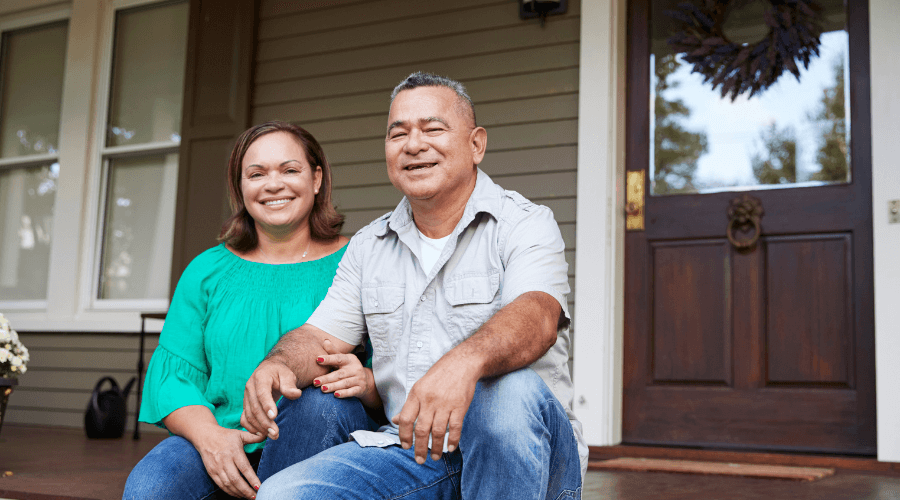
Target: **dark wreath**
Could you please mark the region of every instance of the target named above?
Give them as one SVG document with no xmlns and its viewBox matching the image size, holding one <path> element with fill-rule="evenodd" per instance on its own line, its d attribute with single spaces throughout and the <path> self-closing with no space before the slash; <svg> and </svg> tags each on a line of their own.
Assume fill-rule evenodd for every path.
<svg viewBox="0 0 900 500">
<path fill-rule="evenodd" d="M 732 102 L 739 95 L 747 92 L 752 96 L 771 86 L 787 69 L 800 81 L 799 61 L 807 69 L 811 59 L 819 54 L 820 36 L 822 32 L 821 19 L 822 8 L 813 0 L 756 0 L 770 3 L 764 15 L 769 32 L 762 40 L 754 44 L 743 44 L 730 41 L 722 29 L 729 0 L 697 0 L 677 4 L 679 9 L 666 11 L 667 15 L 681 22 L 680 30 L 668 39 L 669 46 L 677 53 L 681 53 L 684 60 L 693 65 L 692 72 L 704 75 L 704 83 L 711 83 L 713 90 L 720 86 L 722 98 L 730 93 Z"/>
</svg>

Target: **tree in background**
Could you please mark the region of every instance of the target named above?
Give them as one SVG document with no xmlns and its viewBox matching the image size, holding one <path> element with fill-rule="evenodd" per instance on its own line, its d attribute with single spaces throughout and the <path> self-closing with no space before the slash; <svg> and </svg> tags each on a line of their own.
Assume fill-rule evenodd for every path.
<svg viewBox="0 0 900 500">
<path fill-rule="evenodd" d="M 822 133 L 816 157 L 821 170 L 811 175 L 811 180 L 831 182 L 847 182 L 849 152 L 847 141 L 847 131 L 846 122 L 844 72 L 843 57 L 840 57 L 834 65 L 834 86 L 824 88 L 822 97 L 818 108 L 809 118 L 820 126 Z"/>
<path fill-rule="evenodd" d="M 693 178 L 700 157 L 707 152 L 707 138 L 705 133 L 688 131 L 682 124 L 682 120 L 690 116 L 691 111 L 681 99 L 669 100 L 665 99 L 664 94 L 668 89 L 678 87 L 678 82 L 669 82 L 668 78 L 681 66 L 674 53 L 656 59 L 655 109 L 654 168 L 654 193 L 665 194 L 694 191 Z"/>
<path fill-rule="evenodd" d="M 797 144 L 796 135 L 792 127 L 778 128 L 774 122 L 769 127 L 761 131 L 760 136 L 763 151 L 755 153 L 751 160 L 753 174 L 759 184 L 787 184 L 796 182 L 797 150 Z"/>
</svg>

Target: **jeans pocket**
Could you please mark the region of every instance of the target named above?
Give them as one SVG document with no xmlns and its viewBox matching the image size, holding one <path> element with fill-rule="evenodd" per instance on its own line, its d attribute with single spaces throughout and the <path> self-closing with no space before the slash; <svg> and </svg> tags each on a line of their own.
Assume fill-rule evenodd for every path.
<svg viewBox="0 0 900 500">
<path fill-rule="evenodd" d="M 383 285 L 362 288 L 362 308 L 365 318 L 368 332 L 375 355 L 388 358 L 396 356 L 398 342 L 403 330 L 403 307 L 405 289 L 403 285 Z"/>
<path fill-rule="evenodd" d="M 555 500 L 569 499 L 573 499 L 580 500 L 582 497 L 582 488 L 579 487 L 577 490 L 562 490 Z"/>
</svg>

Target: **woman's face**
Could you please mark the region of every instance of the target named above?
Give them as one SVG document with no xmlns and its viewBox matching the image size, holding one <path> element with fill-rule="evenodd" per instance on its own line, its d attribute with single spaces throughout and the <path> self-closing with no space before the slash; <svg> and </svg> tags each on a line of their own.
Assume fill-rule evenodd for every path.
<svg viewBox="0 0 900 500">
<path fill-rule="evenodd" d="M 321 167 L 309 165 L 305 151 L 299 140 L 289 133 L 279 131 L 266 134 L 258 138 L 249 146 L 242 160 L 241 183 L 244 204 L 248 212 L 256 223 L 258 229 L 274 235 L 281 235 L 295 231 L 308 225 L 308 219 L 314 203 L 314 197 L 321 185 L 322 173 Z"/>
</svg>

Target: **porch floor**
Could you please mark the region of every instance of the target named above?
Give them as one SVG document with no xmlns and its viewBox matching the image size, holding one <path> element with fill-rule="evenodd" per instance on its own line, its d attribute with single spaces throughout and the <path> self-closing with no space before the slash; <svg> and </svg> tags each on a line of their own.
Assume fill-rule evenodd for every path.
<svg viewBox="0 0 900 500">
<path fill-rule="evenodd" d="M 30 500 L 83 499 L 112 500 L 120 498 L 127 476 L 131 469 L 165 435 L 145 432 L 139 441 L 132 440 L 130 434 L 118 440 L 88 440 L 81 429 L 5 424 L 0 433 L 0 499 Z M 713 499 L 798 499 L 821 500 L 854 499 L 900 499 L 900 476 L 841 469 L 834 476 L 810 483 L 782 480 L 690 475 L 667 473 L 610 472 L 589 471 L 582 497 L 586 500 L 617 500 L 656 499 L 680 500 Z M 4 471 L 12 471 L 12 476 L 3 476 Z"/>
</svg>

